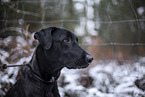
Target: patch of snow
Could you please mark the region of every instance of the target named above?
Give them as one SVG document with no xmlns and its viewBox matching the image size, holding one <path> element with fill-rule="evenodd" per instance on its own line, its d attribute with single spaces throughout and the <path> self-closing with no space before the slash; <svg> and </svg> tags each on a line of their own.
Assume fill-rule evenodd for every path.
<svg viewBox="0 0 145 97">
<path fill-rule="evenodd" d="M 24 47 L 26 44 L 26 40 L 23 40 L 25 39 L 19 36 L 17 36 L 16 39 L 18 43 L 17 46 L 20 47 Z"/>
<path fill-rule="evenodd" d="M 2 0 L 2 2 L 7 3 L 8 3 L 12 0 Z"/>
<path fill-rule="evenodd" d="M 99 64 L 89 69 L 88 74 L 92 77 L 94 81 L 92 86 L 88 88 L 83 87 L 79 82 L 78 84 L 78 79 L 82 77 L 80 71 L 78 70 L 73 70 L 63 69 L 62 72 L 66 79 L 65 81 L 70 83 L 68 84 L 62 88 L 60 86 L 61 93 L 64 97 L 66 91 L 70 90 L 73 91 L 79 91 L 75 93 L 79 93 L 80 92 L 83 97 L 131 97 L 133 96 L 138 97 L 142 97 L 138 95 L 144 95 L 145 93 L 141 90 L 136 87 L 134 83 L 134 82 L 138 77 L 138 76 L 142 77 L 145 73 L 145 72 L 142 71 L 143 70 L 145 71 L 145 65 L 142 64 L 145 62 L 145 58 L 142 58 L 139 60 L 140 61 L 133 64 L 131 64 L 117 65 L 117 62 L 113 61 L 110 62 L 106 64 L 106 63 Z M 141 72 L 138 72 L 139 71 Z M 139 96 L 136 96 L 137 95 Z"/>
<path fill-rule="evenodd" d="M 76 3 L 74 6 L 77 11 L 82 12 L 83 12 L 84 8 L 84 5 L 81 3 Z"/>
<path fill-rule="evenodd" d="M 144 13 L 144 7 L 139 7 L 137 10 L 138 14 L 141 15 Z"/>
<path fill-rule="evenodd" d="M 1 49 L 0 50 L 0 58 L 1 62 L 6 64 L 9 63 L 5 60 L 9 55 L 9 53 Z"/>
</svg>

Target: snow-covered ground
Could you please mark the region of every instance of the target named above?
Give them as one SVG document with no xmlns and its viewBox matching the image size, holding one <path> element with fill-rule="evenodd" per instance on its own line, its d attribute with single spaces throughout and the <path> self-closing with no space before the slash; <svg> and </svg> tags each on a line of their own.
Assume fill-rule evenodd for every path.
<svg viewBox="0 0 145 97">
<path fill-rule="evenodd" d="M 117 62 L 113 61 L 106 63 L 97 64 L 97 65 L 93 67 L 88 70 L 88 74 L 83 74 L 81 73 L 85 71 L 79 70 L 73 70 L 63 69 L 62 71 L 63 81 L 67 84 L 62 86 L 64 87 L 59 87 L 62 97 L 67 96 L 66 97 L 143 97 L 145 94 L 142 90 L 139 89 L 135 86 L 134 81 L 138 78 L 144 77 L 142 76 L 145 75 L 145 58 L 140 58 L 140 60 L 139 61 L 134 63 L 135 64 L 130 64 L 118 65 Z M 93 79 L 93 82 L 90 82 L 90 85 L 86 86 L 85 84 L 88 84 L 87 79 L 89 82 L 89 79 Z M 85 78 L 85 80 L 80 82 L 80 79 L 84 78 Z M 70 96 L 68 96 L 65 95 L 69 95 Z"/>
</svg>

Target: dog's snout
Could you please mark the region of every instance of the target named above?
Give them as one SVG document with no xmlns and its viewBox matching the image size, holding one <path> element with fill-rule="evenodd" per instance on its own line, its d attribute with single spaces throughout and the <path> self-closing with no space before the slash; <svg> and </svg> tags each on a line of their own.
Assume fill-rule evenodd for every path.
<svg viewBox="0 0 145 97">
<path fill-rule="evenodd" d="M 86 60 L 89 65 L 93 60 L 93 57 L 87 54 L 86 56 Z"/>
</svg>

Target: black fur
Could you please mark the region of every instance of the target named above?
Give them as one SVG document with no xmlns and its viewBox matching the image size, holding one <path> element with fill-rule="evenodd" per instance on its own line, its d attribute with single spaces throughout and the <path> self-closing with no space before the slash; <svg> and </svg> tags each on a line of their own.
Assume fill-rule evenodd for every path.
<svg viewBox="0 0 145 97">
<path fill-rule="evenodd" d="M 34 38 L 38 40 L 39 42 L 38 46 L 37 47 L 29 64 L 29 67 L 24 71 L 19 79 L 16 83 L 8 92 L 5 97 L 60 97 L 58 90 L 57 84 L 57 80 L 60 75 L 60 72 L 63 67 L 66 67 L 70 69 L 85 68 L 92 62 L 93 58 L 85 51 L 78 45 L 78 40 L 76 36 L 70 31 L 65 29 L 62 29 L 54 27 L 50 27 L 50 28 L 43 29 L 40 31 L 35 33 Z"/>
</svg>

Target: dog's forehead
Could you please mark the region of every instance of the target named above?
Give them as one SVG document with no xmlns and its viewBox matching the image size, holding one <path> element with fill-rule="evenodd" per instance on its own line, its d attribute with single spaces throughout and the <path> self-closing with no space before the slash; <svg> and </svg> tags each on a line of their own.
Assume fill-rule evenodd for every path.
<svg viewBox="0 0 145 97">
<path fill-rule="evenodd" d="M 71 36 L 72 38 L 76 38 L 76 37 L 73 32 L 70 31 L 65 29 L 58 29 L 54 31 L 53 34 L 53 38 L 57 39 L 60 40 L 58 39 L 63 39 L 67 36 Z"/>
</svg>

